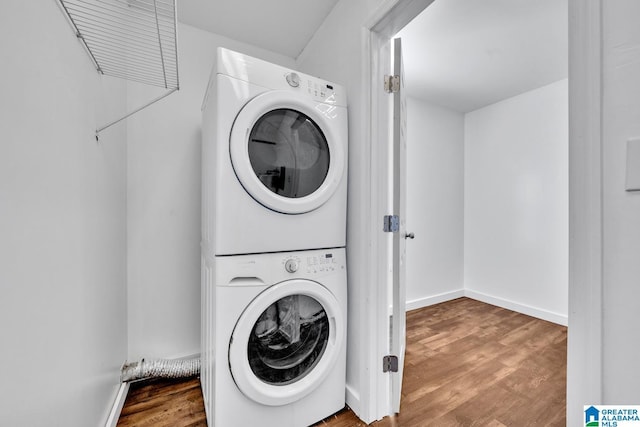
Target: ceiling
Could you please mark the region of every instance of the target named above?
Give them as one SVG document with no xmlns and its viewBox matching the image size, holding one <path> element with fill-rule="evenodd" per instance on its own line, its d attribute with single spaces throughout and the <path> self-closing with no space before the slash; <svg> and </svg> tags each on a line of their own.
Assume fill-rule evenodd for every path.
<svg viewBox="0 0 640 427">
<path fill-rule="evenodd" d="M 233 0 L 229 1 L 215 0 L 177 0 L 179 21 L 198 28 L 294 58 L 298 57 L 338 0 Z"/>
<path fill-rule="evenodd" d="M 402 38 L 407 92 L 412 96 L 461 112 L 468 112 L 568 77 L 568 11 L 567 0 L 437 0 L 398 34 Z M 298 57 L 338 0 L 177 0 L 179 20 L 189 25 L 294 58 Z"/>
<path fill-rule="evenodd" d="M 404 28 L 398 35 L 402 40 L 405 71 L 405 84 L 409 95 L 461 112 L 467 112 L 568 77 L 568 0 L 437 0 Z"/>
</svg>

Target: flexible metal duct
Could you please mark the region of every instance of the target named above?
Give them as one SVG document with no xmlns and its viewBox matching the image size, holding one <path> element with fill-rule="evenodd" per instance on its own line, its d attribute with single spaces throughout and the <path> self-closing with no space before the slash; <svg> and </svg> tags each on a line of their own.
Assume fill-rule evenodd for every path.
<svg viewBox="0 0 640 427">
<path fill-rule="evenodd" d="M 121 382 L 128 382 L 142 379 L 155 378 L 184 378 L 198 375 L 200 371 L 200 358 L 186 359 L 143 359 L 138 362 L 124 365 L 121 372 Z"/>
</svg>

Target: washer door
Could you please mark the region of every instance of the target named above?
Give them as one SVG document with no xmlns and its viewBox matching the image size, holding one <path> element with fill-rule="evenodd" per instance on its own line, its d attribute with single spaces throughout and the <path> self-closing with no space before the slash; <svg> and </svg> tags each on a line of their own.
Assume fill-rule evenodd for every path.
<svg viewBox="0 0 640 427">
<path fill-rule="evenodd" d="M 254 199 L 266 207 L 281 213 L 292 214 L 301 214 L 318 208 L 332 196 L 342 178 L 344 167 L 344 152 L 334 128 L 337 115 L 336 107 L 316 102 L 295 93 L 284 91 L 270 91 L 256 96 L 245 105 L 236 118 L 230 136 L 230 151 L 232 164 L 238 178 L 245 189 Z"/>
<path fill-rule="evenodd" d="M 344 339 L 344 319 L 338 302 L 332 293 L 318 283 L 307 280 L 289 280 L 270 287 L 255 298 L 241 315 L 233 331 L 229 346 L 229 365 L 234 381 L 243 394 L 254 401 L 269 406 L 285 405 L 299 400 L 314 390 L 326 378 L 335 363 Z"/>
</svg>

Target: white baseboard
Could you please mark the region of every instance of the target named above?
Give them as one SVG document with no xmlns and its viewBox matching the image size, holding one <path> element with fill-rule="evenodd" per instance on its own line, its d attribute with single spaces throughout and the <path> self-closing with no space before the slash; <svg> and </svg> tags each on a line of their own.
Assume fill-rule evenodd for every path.
<svg viewBox="0 0 640 427">
<path fill-rule="evenodd" d="M 201 357 L 201 353 L 199 352 L 195 353 L 190 353 L 186 355 L 180 356 L 175 356 L 170 359 L 179 360 L 189 360 L 199 358 Z"/>
<path fill-rule="evenodd" d="M 406 311 L 413 310 L 429 306 L 448 301 L 465 296 L 464 289 L 460 289 L 458 290 L 444 293 L 432 296 L 411 300 L 406 302 Z"/>
<path fill-rule="evenodd" d="M 129 390 L 129 383 L 121 383 L 111 410 L 104 427 L 116 427 L 123 407 Z"/>
<path fill-rule="evenodd" d="M 564 326 L 568 326 L 568 316 L 524 304 L 519 303 L 468 289 L 462 289 L 454 291 L 412 300 L 406 302 L 406 310 L 409 311 L 429 306 L 459 298 L 463 296 L 524 314 Z"/>
<path fill-rule="evenodd" d="M 352 410 L 355 414 L 360 414 L 360 397 L 359 393 L 355 390 L 348 384 L 346 386 L 346 403 Z"/>
<path fill-rule="evenodd" d="M 524 314 L 564 326 L 568 326 L 568 316 L 535 307 L 496 297 L 468 289 L 464 289 L 464 296 L 480 301 Z"/>
</svg>

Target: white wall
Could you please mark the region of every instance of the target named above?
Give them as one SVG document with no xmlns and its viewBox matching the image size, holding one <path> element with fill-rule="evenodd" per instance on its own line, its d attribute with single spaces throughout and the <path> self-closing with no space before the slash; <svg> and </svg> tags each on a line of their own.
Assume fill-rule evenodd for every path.
<svg viewBox="0 0 640 427">
<path fill-rule="evenodd" d="M 407 230 L 415 233 L 415 240 L 407 240 L 406 289 L 407 309 L 422 307 L 462 296 L 464 282 L 464 114 L 430 104 L 423 100 L 407 97 L 407 104 Z"/>
<path fill-rule="evenodd" d="M 289 67 L 295 66 L 293 59 L 181 24 L 179 28 L 179 55 L 180 91 L 127 119 L 128 145 L 127 169 L 128 279 L 128 357 L 132 361 L 144 357 L 179 357 L 200 353 L 200 269 L 201 189 L 201 106 L 218 45 Z M 139 106 L 158 96 L 158 91 L 131 82 L 128 86 L 129 109 Z"/>
<path fill-rule="evenodd" d="M 121 113 L 125 106 L 125 85 L 99 76 L 55 1 L 33 2 L 10 0 L 3 2 L 0 17 L 0 56 L 2 64 L 2 95 L 0 99 L 0 300 L 0 426 L 96 426 L 104 424 L 119 383 L 119 370 L 126 357 L 126 246 L 125 133 L 122 128 L 104 132 L 99 144 L 94 140 L 95 129 Z"/>
<path fill-rule="evenodd" d="M 407 142 L 407 230 L 416 232 L 416 239 L 407 243 L 407 308 L 412 309 L 444 301 L 464 295 L 563 324 L 567 324 L 568 246 L 568 131 L 567 80 L 563 80 L 464 115 L 414 98 L 408 98 Z"/>
<path fill-rule="evenodd" d="M 466 114 L 465 119 L 465 221 L 464 281 L 467 295 L 482 300 L 566 325 L 568 308 L 568 83 L 566 79 Z"/>
<path fill-rule="evenodd" d="M 626 153 L 626 139 L 640 137 L 640 29 L 635 18 L 640 15 L 640 3 L 632 0 L 603 1 L 603 86 L 604 90 L 603 109 L 603 249 L 603 344 L 602 348 L 603 366 L 603 404 L 622 404 L 640 401 L 640 371 L 637 367 L 640 356 L 640 341 L 638 337 L 640 321 L 638 306 L 640 291 L 640 193 L 625 193 Z"/>
</svg>

